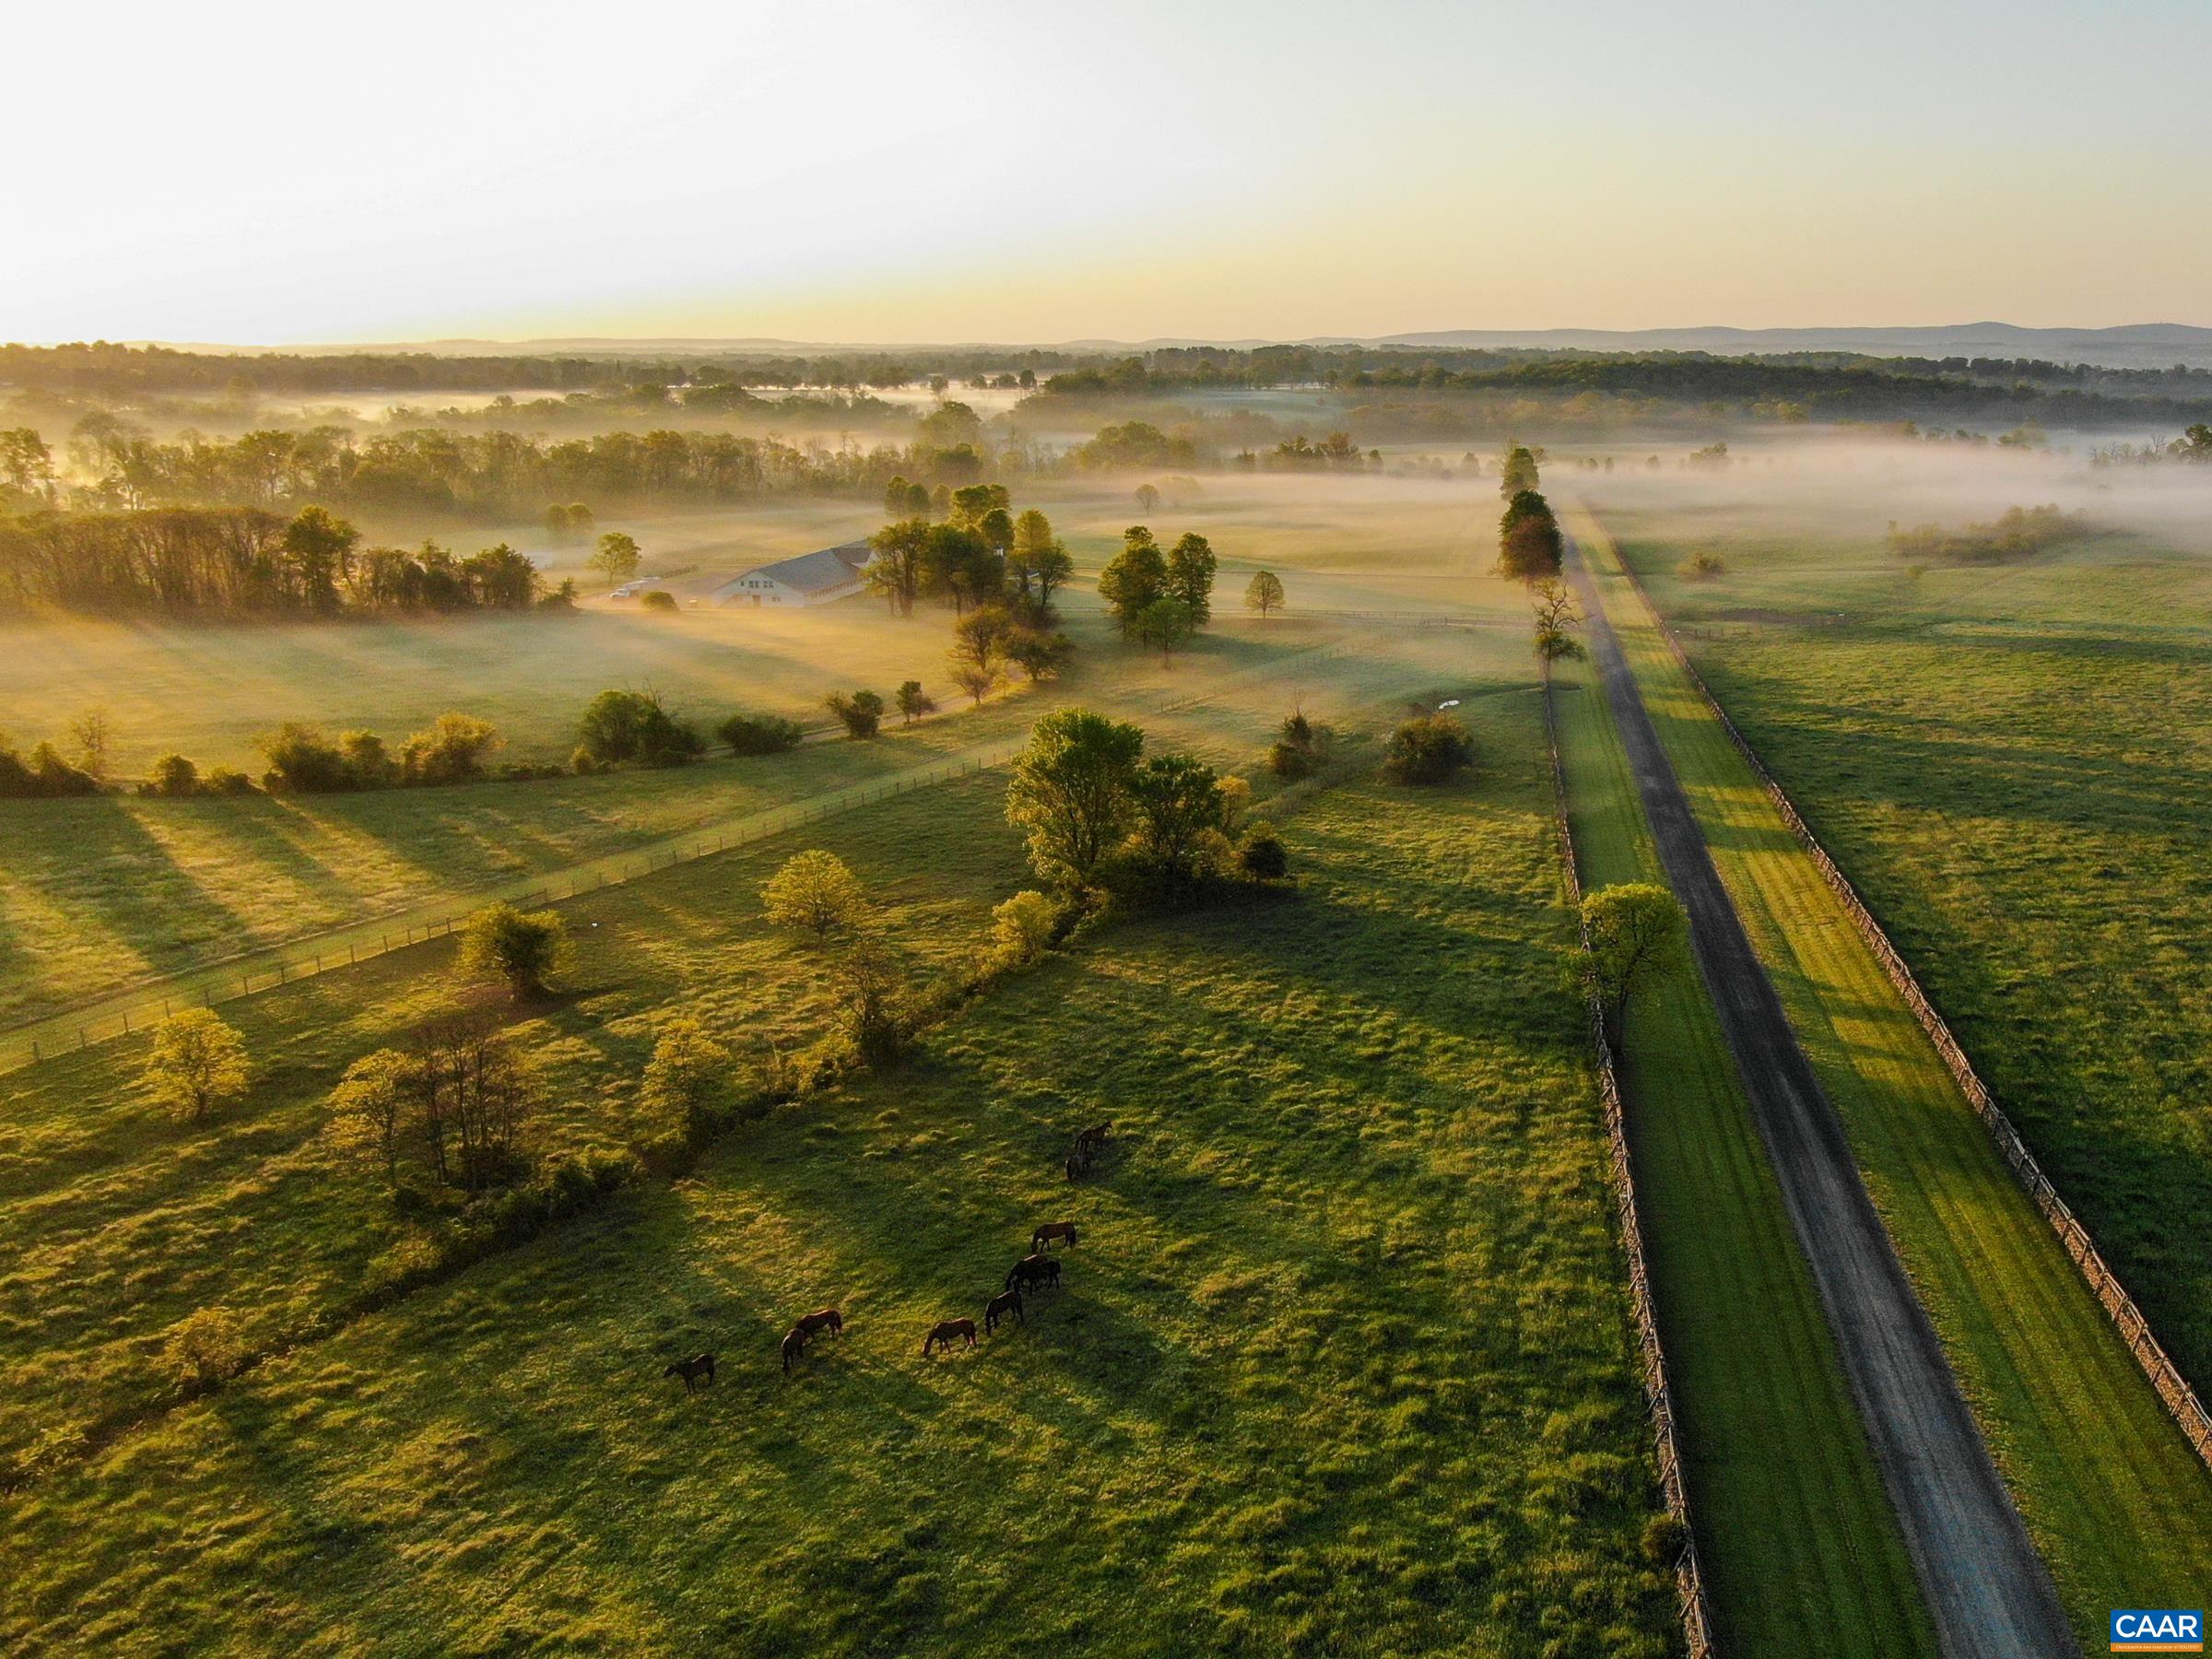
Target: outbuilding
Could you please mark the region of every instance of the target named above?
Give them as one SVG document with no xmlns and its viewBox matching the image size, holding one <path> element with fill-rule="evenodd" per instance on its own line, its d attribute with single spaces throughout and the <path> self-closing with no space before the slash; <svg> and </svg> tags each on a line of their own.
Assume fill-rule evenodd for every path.
<svg viewBox="0 0 2212 1659">
<path fill-rule="evenodd" d="M 865 571 L 874 553 L 865 538 L 791 558 L 748 571 L 714 589 L 710 596 L 716 606 L 814 606 L 831 602 L 860 592 L 865 585 Z"/>
</svg>

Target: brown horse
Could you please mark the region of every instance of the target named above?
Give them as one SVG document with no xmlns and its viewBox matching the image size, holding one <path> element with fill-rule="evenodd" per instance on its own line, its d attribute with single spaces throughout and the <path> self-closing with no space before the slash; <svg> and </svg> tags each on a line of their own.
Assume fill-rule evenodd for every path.
<svg viewBox="0 0 2212 1659">
<path fill-rule="evenodd" d="M 1087 1152 L 1079 1151 L 1066 1159 L 1064 1167 L 1065 1177 L 1071 1182 L 1080 1180 L 1088 1173 L 1091 1167 L 1091 1159 Z"/>
<path fill-rule="evenodd" d="M 842 1323 L 841 1311 L 834 1308 L 825 1308 L 814 1312 L 801 1317 L 794 1328 L 809 1339 L 819 1331 L 826 1329 L 841 1337 Z"/>
<path fill-rule="evenodd" d="M 935 1325 L 925 1339 L 924 1350 L 924 1358 L 931 1354 L 934 1346 L 941 1343 L 949 1347 L 955 1340 L 963 1340 L 967 1347 L 971 1349 L 977 1347 L 976 1324 L 972 1319 L 961 1318 L 943 1321 Z"/>
<path fill-rule="evenodd" d="M 1056 1221 L 1041 1224 L 1033 1230 L 1031 1247 L 1032 1254 L 1042 1251 L 1046 1244 L 1054 1240 L 1064 1239 L 1069 1246 L 1075 1246 L 1078 1241 L 1077 1227 L 1073 1222 Z"/>
<path fill-rule="evenodd" d="M 1017 1264 L 1006 1276 L 1004 1288 L 1008 1290 L 1042 1285 L 1057 1288 L 1061 1272 L 1061 1263 L 1055 1258 L 1043 1254 L 1031 1254 Z"/>
<path fill-rule="evenodd" d="M 1095 1148 L 1107 1142 L 1111 1135 L 1112 1126 L 1111 1120 L 1107 1120 L 1079 1131 L 1077 1137 L 1077 1144 L 1078 1150 L 1087 1147 Z"/>
<path fill-rule="evenodd" d="M 794 1360 L 802 1357 L 808 1340 L 808 1334 L 801 1325 L 795 1325 L 782 1341 L 781 1351 L 782 1369 L 785 1374 L 789 1374 Z"/>
<path fill-rule="evenodd" d="M 712 1353 L 701 1353 L 689 1359 L 669 1364 L 663 1372 L 664 1377 L 681 1376 L 688 1394 L 693 1391 L 696 1380 L 702 1375 L 710 1385 L 713 1382 L 715 1374 L 715 1361 Z"/>
<path fill-rule="evenodd" d="M 994 1333 L 1004 1317 L 1009 1314 L 1018 1322 L 1026 1324 L 1021 1293 L 1017 1289 L 1010 1289 L 988 1301 L 985 1312 L 985 1333 Z"/>
</svg>

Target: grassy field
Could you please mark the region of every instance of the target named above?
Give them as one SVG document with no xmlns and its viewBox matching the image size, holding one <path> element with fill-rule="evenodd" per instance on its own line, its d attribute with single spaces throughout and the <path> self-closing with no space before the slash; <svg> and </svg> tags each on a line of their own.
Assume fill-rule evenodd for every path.
<svg viewBox="0 0 2212 1659">
<path fill-rule="evenodd" d="M 2212 1387 L 2212 1232 L 2172 1225 L 2173 1216 L 2212 1213 L 2212 968 L 2202 947 L 2212 912 L 2212 573 L 2202 559 L 2134 536 L 2088 540 L 2023 565 L 1977 571 L 1931 571 L 1913 582 L 1848 542 L 1755 537 L 1730 544 L 1731 573 L 1712 586 L 1675 582 L 1677 545 L 1655 535 L 1626 547 L 1715 689 L 1905 953 L 1977 1066 L 2201 1392 Z M 1759 626 L 1720 618 L 1756 610 Z"/>
<path fill-rule="evenodd" d="M 828 742 L 778 757 L 707 762 L 688 769 L 348 795 L 174 801 L 109 795 L 76 800 L 0 803 L 11 855 L 0 871 L 0 1023 L 31 1017 L 194 964 L 371 917 L 398 914 L 504 881 L 545 875 L 782 805 L 886 780 L 946 759 L 1016 739 L 1043 709 L 1069 700 L 1139 715 L 1172 700 L 1209 698 L 1251 683 L 1272 722 L 1301 697 L 1319 713 L 1423 660 L 1443 661 L 1457 635 L 1425 636 L 1376 660 L 1317 655 L 1316 645 L 1359 641 L 1359 633 L 1288 618 L 1281 625 L 1224 631 L 1180 655 L 1171 667 L 1088 627 L 1073 668 L 1060 679 L 866 743 Z"/>
<path fill-rule="evenodd" d="M 1811 1652 L 1882 1656 L 1936 1652 L 1934 1632 L 1834 1349 L 1831 1335 L 1702 984 L 1693 971 L 1630 1009 L 1622 1077 L 1646 1251 L 1675 1397 L 1675 1415 L 1718 1641 L 1724 1653 Z M 1556 694 L 1571 830 L 1586 891 L 1617 882 L 1662 879 L 1638 797 L 1594 665 L 1569 665 Z"/>
<path fill-rule="evenodd" d="M 1479 677 L 1456 678 L 1487 758 L 1479 785 L 1411 795 L 1360 782 L 1310 798 L 1288 824 L 1301 889 L 1282 902 L 1119 927 L 969 1006 L 913 1062 L 737 1132 L 691 1179 L 653 1188 L 371 1316 L 333 1319 L 388 1239 L 375 1201 L 321 1148 L 314 1106 L 338 1067 L 431 994 L 442 945 L 254 999 L 246 1029 L 269 1072 L 246 1112 L 192 1135 L 150 1121 L 125 1098 L 123 1044 L 46 1068 L 10 1101 L 4 1187 L 8 1433 L 160 1403 L 144 1377 L 152 1338 L 181 1310 L 218 1299 L 283 1327 L 289 1351 L 5 1500 L 0 1643 L 57 1652 L 304 1646 L 312 1651 L 1033 1651 L 1060 1647 L 1661 1654 L 1676 1643 L 1669 1588 L 1639 1547 L 1654 1500 L 1578 1006 L 1567 983 L 1536 701 Z M 559 1079 L 559 1137 L 619 1137 L 652 1026 L 680 1006 L 734 1032 L 808 1028 L 825 966 L 753 921 L 763 850 L 708 861 L 570 907 L 585 948 L 576 993 L 521 1032 Z M 1023 872 L 988 775 L 820 827 L 882 895 L 893 935 L 917 958 L 958 956 Z M 1065 1213 L 1084 1225 L 1065 1289 L 976 1354 L 921 1362 L 927 1323 L 976 1309 L 1040 1218 Z M 853 1326 L 783 1382 L 772 1343 L 794 1311 L 838 1300 Z M 1098 1183 L 1069 1189 L 1055 1166 L 1072 1124 L 1112 1117 L 1120 1148 Z M 693 1400 L 657 1378 L 665 1359 L 703 1346 L 723 1353 L 722 1382 Z M 1215 707 L 1155 722 L 1162 740 L 1226 746 L 1247 716 Z"/>
<path fill-rule="evenodd" d="M 1602 532 L 1583 522 L 1598 580 L 1657 728 L 1705 828 L 1716 862 L 1828 1094 L 1842 1116 L 1869 1186 L 2036 1541 L 2085 1640 L 2103 1626 L 2106 1609 L 2212 1581 L 2212 1478 L 2181 1439 L 2049 1230 L 2011 1180 L 1982 1128 L 1807 856 L 1797 846 L 1715 721 L 1666 653 L 1649 616 L 1615 568 Z"/>
</svg>

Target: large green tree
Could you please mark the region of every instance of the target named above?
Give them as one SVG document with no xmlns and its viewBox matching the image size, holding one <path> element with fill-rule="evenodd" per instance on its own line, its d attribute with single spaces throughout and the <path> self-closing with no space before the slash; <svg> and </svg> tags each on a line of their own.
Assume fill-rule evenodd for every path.
<svg viewBox="0 0 2212 1659">
<path fill-rule="evenodd" d="M 1606 1015 L 1608 1037 L 1618 1051 L 1626 1012 L 1636 992 L 1680 972 L 1688 962 L 1688 918 L 1671 889 L 1651 883 L 1626 883 L 1601 888 L 1583 899 L 1580 912 L 1587 946 L 1585 972 Z"/>
<path fill-rule="evenodd" d="M 1166 558 L 1147 527 L 1133 526 L 1124 532 L 1124 547 L 1102 571 L 1098 587 L 1125 636 L 1135 631 L 1138 618 L 1167 593 L 1168 569 Z"/>
<path fill-rule="evenodd" d="M 1139 728 L 1079 708 L 1051 712 L 1037 723 L 1028 746 L 1015 762 L 1007 803 L 1008 820 L 1027 832 L 1030 860 L 1042 877 L 1063 888 L 1085 887 L 1100 860 L 1119 841 L 1129 809 L 1128 784 L 1143 751 L 1144 735 Z"/>
<path fill-rule="evenodd" d="M 1189 606 L 1194 627 L 1204 627 L 1210 619 L 1210 598 L 1217 569 L 1217 559 L 1206 538 L 1192 531 L 1182 535 L 1167 555 L 1166 593 Z"/>
</svg>

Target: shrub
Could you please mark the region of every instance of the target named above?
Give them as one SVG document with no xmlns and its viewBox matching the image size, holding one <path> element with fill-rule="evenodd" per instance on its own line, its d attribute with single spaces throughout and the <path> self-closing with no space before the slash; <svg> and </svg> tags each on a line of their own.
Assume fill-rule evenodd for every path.
<svg viewBox="0 0 2212 1659">
<path fill-rule="evenodd" d="M 503 742 L 494 726 L 487 721 L 455 712 L 440 715 L 432 726 L 409 737 L 403 747 L 399 764 L 407 782 L 433 784 L 462 782 L 483 777 L 483 759 Z"/>
<path fill-rule="evenodd" d="M 608 689 L 593 698 L 580 720 L 581 747 L 601 765 L 634 761 L 653 768 L 686 764 L 705 747 L 694 725 L 667 710 L 656 692 Z"/>
<path fill-rule="evenodd" d="M 550 909 L 524 914 L 507 903 L 495 903 L 472 914 L 464 930 L 458 963 L 465 972 L 497 972 L 517 996 L 543 994 L 551 978 L 569 967 L 572 955 L 562 919 Z"/>
<path fill-rule="evenodd" d="M 910 1033 L 905 1013 L 905 977 L 895 956 L 878 940 L 864 936 L 857 940 L 841 965 L 838 982 L 840 1025 L 860 1060 L 870 1065 L 892 1064 L 902 1055 Z"/>
<path fill-rule="evenodd" d="M 1270 831 L 1255 827 L 1244 839 L 1238 850 L 1239 867 L 1248 876 L 1256 880 L 1269 881 L 1285 879 L 1288 873 L 1288 853 L 1283 842 Z"/>
<path fill-rule="evenodd" d="M 153 1041 L 142 1079 L 148 1096 L 183 1121 L 199 1123 L 215 1108 L 243 1097 L 251 1075 L 246 1049 L 241 1035 L 210 1009 L 183 1008 L 155 1028 Z"/>
<path fill-rule="evenodd" d="M 203 793 L 211 795 L 235 797 L 258 793 L 258 787 L 250 776 L 233 769 L 218 766 L 210 769 L 203 780 Z"/>
<path fill-rule="evenodd" d="M 759 756 L 785 752 L 798 747 L 804 736 L 803 728 L 795 722 L 782 716 L 735 714 L 729 716 L 716 729 L 716 735 L 736 756 Z"/>
<path fill-rule="evenodd" d="M 665 589 L 652 589 L 643 594 L 640 601 L 641 608 L 649 611 L 673 613 L 679 609 L 678 601 L 674 594 Z"/>
<path fill-rule="evenodd" d="M 262 782 L 273 792 L 312 794 L 342 792 L 357 787 L 357 776 L 343 747 L 330 740 L 318 725 L 292 721 L 256 741 L 268 765 Z"/>
<path fill-rule="evenodd" d="M 347 788 L 381 788 L 394 783 L 399 774 L 399 765 L 391 756 L 382 737 L 373 732 L 362 730 L 346 733 L 339 738 L 339 747 L 349 779 Z"/>
<path fill-rule="evenodd" d="M 1037 959 L 1051 945 L 1059 922 L 1059 910 L 1044 894 L 1031 890 L 1019 892 L 994 908 L 992 960 L 997 965 L 1011 968 L 1024 966 Z"/>
<path fill-rule="evenodd" d="M 774 925 L 808 929 L 820 940 L 836 927 L 857 928 L 866 914 L 865 894 L 859 881 L 843 861 L 827 851 L 817 849 L 800 853 L 785 862 L 761 888 L 766 919 Z"/>
<path fill-rule="evenodd" d="M 252 1357 L 238 1315 L 224 1308 L 209 1307 L 197 1310 L 170 1326 L 162 1349 L 162 1365 L 177 1383 L 188 1389 L 206 1388 L 238 1374 Z"/>
<path fill-rule="evenodd" d="M 602 768 L 587 746 L 579 745 L 571 752 L 570 759 L 570 767 L 578 776 L 590 776 L 598 772 Z"/>
<path fill-rule="evenodd" d="M 1326 725 L 1317 725 L 1308 721 L 1301 712 L 1295 711 L 1282 722 L 1279 737 L 1267 752 L 1268 770 L 1278 777 L 1295 781 L 1311 775 L 1325 761 L 1335 741 L 1335 732 Z"/>
<path fill-rule="evenodd" d="M 1660 1567 L 1671 1570 L 1679 1559 L 1689 1540 L 1688 1529 L 1680 1519 L 1669 1513 L 1660 1512 L 1647 1516 L 1641 1531 L 1641 1550 L 1646 1559 Z"/>
<path fill-rule="evenodd" d="M 862 689 L 850 694 L 832 693 L 825 700 L 825 705 L 843 724 L 850 737 L 856 740 L 872 739 L 877 735 L 885 705 L 880 696 L 871 690 Z"/>
<path fill-rule="evenodd" d="M 172 753 L 160 757 L 153 765 L 144 792 L 149 794 L 171 798 L 188 798 L 202 793 L 202 782 L 195 764 L 182 754 Z"/>
<path fill-rule="evenodd" d="M 1441 712 L 1407 720 L 1394 732 L 1386 747 L 1383 773 L 1391 782 L 1410 784 L 1439 784 L 1474 763 L 1473 743 L 1465 726 L 1454 717 Z"/>
<path fill-rule="evenodd" d="M 1710 551 L 1700 550 L 1680 565 L 1679 573 L 1688 580 L 1702 581 L 1715 579 L 1725 571 L 1725 564 L 1721 559 Z"/>
</svg>

